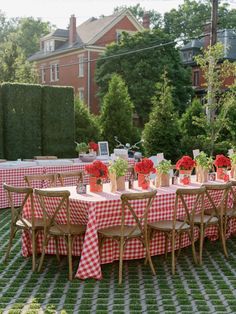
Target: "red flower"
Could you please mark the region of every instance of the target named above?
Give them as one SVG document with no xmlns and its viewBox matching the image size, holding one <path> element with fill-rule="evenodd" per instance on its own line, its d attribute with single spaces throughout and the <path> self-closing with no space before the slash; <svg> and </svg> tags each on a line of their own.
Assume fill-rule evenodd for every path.
<svg viewBox="0 0 236 314">
<path fill-rule="evenodd" d="M 146 158 L 142 159 L 139 163 L 138 161 L 135 165 L 135 170 L 137 173 L 141 173 L 146 174 L 155 173 L 156 171 L 155 167 L 154 169 L 154 165 L 153 163 L 150 159 Z"/>
<path fill-rule="evenodd" d="M 107 178 L 108 176 L 108 169 L 106 165 L 100 161 L 99 160 L 95 160 L 92 164 L 86 165 L 85 168 L 86 172 L 92 176 L 99 178 Z"/>
<path fill-rule="evenodd" d="M 98 150 L 98 144 L 92 141 L 91 141 L 88 143 L 89 149 L 92 149 L 97 152 Z"/>
<path fill-rule="evenodd" d="M 217 167 L 229 167 L 231 166 L 231 162 L 230 159 L 222 154 L 220 155 L 216 155 L 216 160 L 215 158 L 214 165 Z"/>
<path fill-rule="evenodd" d="M 177 161 L 176 165 L 176 169 L 179 170 L 192 170 L 193 168 L 196 164 L 194 160 L 189 156 L 183 156 L 182 158 Z"/>
</svg>

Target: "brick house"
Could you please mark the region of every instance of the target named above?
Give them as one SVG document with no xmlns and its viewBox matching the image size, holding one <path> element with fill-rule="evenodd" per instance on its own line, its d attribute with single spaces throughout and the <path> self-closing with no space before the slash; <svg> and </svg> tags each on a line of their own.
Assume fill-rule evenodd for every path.
<svg viewBox="0 0 236 314">
<path fill-rule="evenodd" d="M 202 73 L 200 69 L 194 60 L 194 56 L 198 55 L 201 51 L 202 48 L 207 48 L 210 44 L 210 39 L 209 28 L 205 31 L 205 36 L 200 39 L 193 39 L 180 49 L 181 51 L 181 55 L 183 63 L 188 66 L 191 66 L 192 70 L 192 85 L 195 91 L 196 96 L 202 98 L 205 93 L 204 80 Z M 227 59 L 233 63 L 236 59 L 236 30 L 230 29 L 226 29 L 217 31 L 217 41 L 222 43 L 224 46 L 224 57 L 222 61 L 225 59 Z M 223 89 L 226 89 L 229 85 L 233 84 L 235 77 L 229 76 L 224 83 Z"/>
<path fill-rule="evenodd" d="M 50 85 L 73 86 L 75 92 L 84 103 L 88 105 L 89 110 L 94 113 L 99 113 L 99 104 L 97 96 L 96 98 L 97 87 L 94 80 L 96 61 L 104 50 L 107 44 L 118 41 L 123 31 L 132 33 L 133 32 L 142 31 L 146 28 L 149 28 L 149 18 L 146 14 L 142 26 L 128 9 L 109 16 L 97 18 L 93 17 L 76 27 L 76 18 L 73 14 L 70 18 L 68 30 L 62 29 L 58 29 L 45 36 L 40 39 L 40 51 L 30 57 L 28 61 L 34 61 L 39 72 L 40 83 Z"/>
</svg>

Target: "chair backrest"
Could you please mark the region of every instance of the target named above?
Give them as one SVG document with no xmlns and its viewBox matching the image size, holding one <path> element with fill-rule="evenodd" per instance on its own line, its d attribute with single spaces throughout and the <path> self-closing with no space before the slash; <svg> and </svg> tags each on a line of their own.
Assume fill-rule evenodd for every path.
<svg viewBox="0 0 236 314">
<path fill-rule="evenodd" d="M 206 200 L 209 204 L 206 204 L 206 211 L 207 211 L 209 206 L 211 211 L 211 215 L 222 216 L 226 213 L 228 201 L 228 196 L 230 191 L 232 187 L 232 182 L 227 182 L 229 183 L 211 184 L 206 184 L 202 185 L 206 188 Z"/>
<path fill-rule="evenodd" d="M 177 228 L 176 227 L 176 222 L 178 218 L 181 218 L 182 225 L 178 226 L 178 230 L 183 229 L 186 223 L 189 224 L 193 229 L 195 215 L 200 213 L 203 220 L 204 206 L 204 198 L 206 190 L 204 186 L 200 188 L 196 188 L 188 189 L 181 188 L 176 190 L 176 194 L 174 210 L 173 217 L 173 229 Z M 183 215 L 178 211 L 182 210 L 180 211 L 184 214 Z"/>
<path fill-rule="evenodd" d="M 56 184 L 56 174 L 42 174 L 40 175 L 26 175 L 24 178 L 26 182 L 29 187 L 38 188 L 54 187 Z"/>
<path fill-rule="evenodd" d="M 32 226 L 34 229 L 34 214 L 33 193 L 33 189 L 29 187 L 17 187 L 9 185 L 5 183 L 4 182 L 3 187 L 7 193 L 8 198 L 10 207 L 11 207 L 11 211 L 12 223 L 15 224 L 17 220 L 20 220 L 24 226 L 24 227 L 28 229 L 28 226 L 22 216 L 24 206 L 28 200 L 28 198 L 30 202 L 31 214 Z M 18 206 L 20 197 L 22 200 Z"/>
<path fill-rule="evenodd" d="M 147 229 L 147 222 L 149 210 L 152 204 L 154 198 L 157 192 L 156 190 L 152 190 L 154 191 L 139 193 L 125 193 L 121 195 L 122 206 L 121 223 L 121 232 L 122 236 L 124 236 L 125 216 L 125 209 L 128 208 L 128 209 L 131 214 L 133 219 L 134 219 L 135 223 L 133 227 L 127 237 L 132 236 L 132 235 L 137 228 L 142 232 L 144 231 L 146 235 Z M 142 200 L 146 201 L 145 207 L 143 211 L 141 216 L 138 216 L 136 211 L 136 207 L 138 208 L 140 207 L 136 204 L 132 202 L 135 201 L 142 201 Z"/>
<path fill-rule="evenodd" d="M 81 182 L 83 182 L 83 172 L 81 171 L 73 171 L 69 172 L 61 172 L 57 174 L 58 178 L 60 182 L 61 186 L 72 185 L 77 185 Z"/>
<path fill-rule="evenodd" d="M 54 190 L 49 191 L 45 190 L 35 189 L 34 192 L 39 202 L 41 208 L 43 212 L 44 226 L 44 230 L 46 231 L 52 227 L 52 226 L 56 226 L 58 230 L 60 230 L 63 234 L 63 230 L 61 229 L 61 225 L 67 225 L 68 230 L 70 230 L 71 219 L 70 214 L 69 200 L 70 192 L 66 190 L 64 191 L 52 191 Z"/>
<path fill-rule="evenodd" d="M 136 180 L 136 173 L 134 169 L 134 166 L 129 166 L 127 170 L 128 178 L 128 180 L 132 180 L 130 181 Z"/>
</svg>

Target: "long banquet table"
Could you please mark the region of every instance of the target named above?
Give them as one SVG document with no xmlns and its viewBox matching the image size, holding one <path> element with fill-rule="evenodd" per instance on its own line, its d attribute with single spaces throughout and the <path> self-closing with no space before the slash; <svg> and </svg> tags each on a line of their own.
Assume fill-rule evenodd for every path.
<svg viewBox="0 0 236 314">
<path fill-rule="evenodd" d="M 68 160 L 44 160 L 28 162 L 10 162 L 0 163 L 0 209 L 9 207 L 9 203 L 6 192 L 3 189 L 3 183 L 7 183 L 7 184 L 20 187 L 27 186 L 27 185 L 24 179 L 25 175 L 37 175 L 70 171 L 84 171 L 85 166 L 90 163 L 82 162 L 78 159 L 71 160 L 67 159 Z M 14 199 L 17 206 L 21 201 L 21 200 L 19 197 Z M 84 175 L 84 182 L 88 184 L 88 175 Z M 132 165 L 134 164 L 134 159 L 129 159 L 129 164 Z M 104 160 L 105 163 L 108 163 L 108 160 Z M 58 181 L 56 185 L 61 185 Z M 71 180 L 70 184 L 71 186 L 73 183 Z M 39 188 L 44 186 L 36 186 Z"/>
<path fill-rule="evenodd" d="M 99 255 L 97 229 L 120 224 L 121 212 L 121 202 L 120 198 L 121 192 L 111 193 L 109 184 L 106 184 L 104 192 L 100 193 L 91 193 L 88 189 L 86 194 L 78 195 L 75 187 L 55 188 L 69 190 L 71 194 L 69 199 L 72 216 L 72 223 L 78 223 L 87 224 L 84 240 L 79 237 L 75 240 L 72 254 L 75 256 L 81 256 L 78 268 L 76 273 L 76 277 L 82 279 L 90 278 L 102 279 L 101 264 L 110 263 L 119 258 L 117 242 L 108 239 L 103 246 L 101 261 Z M 176 185 L 171 185 L 170 187 L 157 189 L 157 194 L 153 202 L 149 215 L 149 221 L 172 219 L 176 189 L 184 186 Z M 146 255 L 142 245 L 138 240 L 134 239 L 127 244 L 124 256 L 125 260 L 142 258 Z M 151 243 L 151 255 L 164 254 L 164 236 L 157 232 Z M 31 243 L 28 235 L 24 233 L 22 239 L 22 250 L 23 256 L 28 257 L 31 253 Z M 211 226 L 206 231 L 206 236 L 212 240 L 217 239 L 218 235 L 216 227 Z M 135 203 L 136 211 L 141 214 L 144 208 L 144 202 L 138 199 Z M 66 248 L 64 239 L 59 239 L 59 254 L 66 254 Z M 51 240 L 47 249 L 47 254 L 55 254 L 55 242 Z M 35 206 L 36 217 L 42 217 L 42 212 L 36 199 Z M 190 245 L 187 235 L 182 239 L 181 248 Z M 229 235 L 236 231 L 236 223 L 230 223 Z M 30 212 L 30 206 L 26 205 L 24 211 L 25 216 L 29 218 Z M 183 216 L 185 210 L 180 207 L 177 214 L 178 218 Z M 42 248 L 42 235 L 38 236 L 38 246 L 41 251 Z M 132 224 L 134 222 L 128 213 L 126 223 Z M 186 188 L 200 187 L 199 183 L 193 183 Z M 140 191 L 138 187 L 133 189 L 125 191 L 134 192 Z M 179 248 L 179 243 L 177 243 L 175 248 Z M 64 222 L 62 217 L 61 223 Z"/>
</svg>

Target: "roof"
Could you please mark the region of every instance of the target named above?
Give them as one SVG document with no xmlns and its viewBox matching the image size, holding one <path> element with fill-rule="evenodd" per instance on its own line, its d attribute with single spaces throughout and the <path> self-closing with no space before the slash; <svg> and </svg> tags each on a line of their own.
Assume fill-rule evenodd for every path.
<svg viewBox="0 0 236 314">
<path fill-rule="evenodd" d="M 196 39 L 192 40 L 182 47 L 181 50 L 185 50 L 193 48 L 195 48 L 199 49 L 203 47 L 203 39 L 197 40 L 199 39 Z"/>
<path fill-rule="evenodd" d="M 62 29 L 57 29 L 44 37 L 40 40 L 44 40 L 56 37 L 57 39 L 61 37 L 64 42 L 66 37 L 68 40 L 60 46 L 53 51 L 45 53 L 44 51 L 39 51 L 27 59 L 30 61 L 34 61 L 46 58 L 68 51 L 85 47 L 87 45 L 92 45 L 110 29 L 114 25 L 121 19 L 125 16 L 129 16 L 128 17 L 136 27 L 138 31 L 144 30 L 143 26 L 141 25 L 128 9 L 126 9 L 109 16 L 105 16 L 98 18 L 92 17 L 78 26 L 77 29 L 77 39 L 75 43 L 71 45 L 69 43 L 69 31 Z"/>
</svg>

